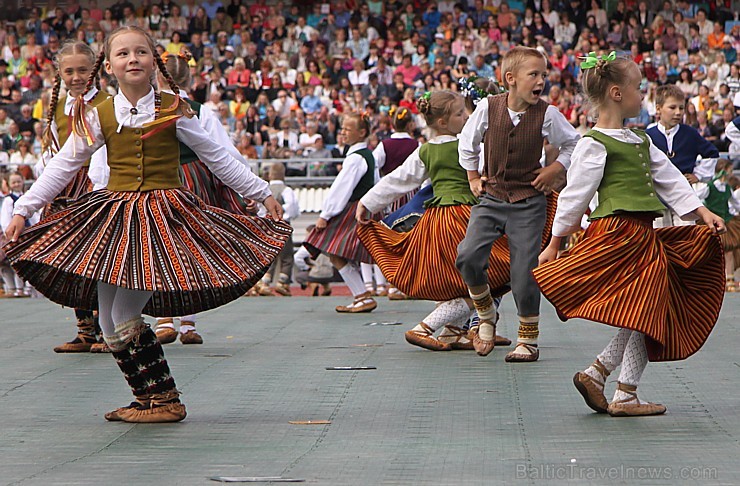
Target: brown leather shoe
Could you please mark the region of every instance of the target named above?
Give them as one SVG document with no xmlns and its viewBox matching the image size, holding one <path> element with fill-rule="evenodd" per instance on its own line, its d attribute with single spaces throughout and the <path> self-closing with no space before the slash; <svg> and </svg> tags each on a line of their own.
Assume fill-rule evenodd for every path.
<svg viewBox="0 0 740 486">
<path fill-rule="evenodd" d="M 434 351 L 448 351 L 452 349 L 451 345 L 437 340 L 433 335 L 434 331 L 422 322 L 421 325 L 424 329 L 424 331 L 418 331 L 410 330 L 405 333 L 405 339 L 410 344 Z"/>
<path fill-rule="evenodd" d="M 468 331 L 456 326 L 449 325 L 444 327 L 442 333 L 438 336 L 437 341 L 444 343 L 449 344 L 452 350 L 474 350 L 472 340 L 469 339 L 468 335 Z"/>
<path fill-rule="evenodd" d="M 479 326 L 475 328 L 474 327 L 472 343 L 473 341 L 473 346 L 478 355 L 482 356 L 486 356 L 492 352 L 495 346 L 495 340 L 484 340 L 480 338 L 479 331 Z M 493 325 L 493 331 L 495 337 L 495 325 Z"/>
<path fill-rule="evenodd" d="M 153 401 L 148 407 L 142 408 L 137 407 L 125 409 L 120 413 L 120 419 L 125 422 L 132 423 L 167 423 L 178 422 L 184 419 L 187 415 L 185 406 L 179 402 L 175 402 L 163 404 L 155 404 Z"/>
<path fill-rule="evenodd" d="M 203 340 L 200 334 L 195 330 L 190 330 L 184 333 L 181 333 L 179 338 L 182 344 L 186 345 L 193 344 L 203 344 Z"/>
<path fill-rule="evenodd" d="M 664 405 L 650 402 L 640 402 L 637 397 L 636 386 L 618 383 L 617 389 L 631 396 L 627 398 L 611 402 L 607 408 L 607 413 L 613 417 L 622 417 L 645 416 L 660 415 L 665 413 L 667 409 Z"/>
<path fill-rule="evenodd" d="M 357 296 L 352 303 L 346 306 L 338 306 L 335 308 L 336 312 L 343 313 L 363 313 L 370 312 L 376 308 L 377 308 L 377 303 L 371 296 L 370 292 L 366 292 Z"/>
<path fill-rule="evenodd" d="M 91 336 L 79 333 L 75 339 L 67 343 L 62 344 L 53 348 L 54 353 L 82 353 L 89 352 L 92 346 L 97 342 L 93 335 Z"/>
<path fill-rule="evenodd" d="M 407 300 L 407 295 L 402 292 L 398 289 L 394 287 L 391 287 L 388 291 L 388 299 L 396 301 L 397 300 Z"/>
<path fill-rule="evenodd" d="M 174 329 L 173 324 L 173 320 L 168 318 L 169 319 L 163 319 L 158 321 L 155 333 L 160 344 L 168 344 L 173 342 L 177 340 L 178 335 L 178 331 Z"/>
<path fill-rule="evenodd" d="M 518 342 L 514 350 L 508 353 L 505 358 L 505 362 L 533 362 L 538 360 L 539 356 L 539 350 L 536 344 L 532 345 L 533 344 L 520 343 Z M 520 347 L 524 347 L 529 353 L 516 352 Z"/>
<path fill-rule="evenodd" d="M 584 399 L 587 405 L 593 410 L 599 413 L 606 413 L 609 404 L 603 392 L 604 388 L 603 385 L 589 375 L 583 372 L 577 372 L 572 379 L 575 386 Z"/>
</svg>

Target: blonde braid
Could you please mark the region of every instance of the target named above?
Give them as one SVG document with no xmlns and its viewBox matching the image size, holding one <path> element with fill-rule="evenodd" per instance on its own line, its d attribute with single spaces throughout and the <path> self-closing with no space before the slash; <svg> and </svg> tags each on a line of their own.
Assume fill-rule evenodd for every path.
<svg viewBox="0 0 740 486">
<path fill-rule="evenodd" d="M 58 142 L 54 138 L 52 130 L 52 123 L 54 119 L 57 104 L 61 87 L 61 77 L 57 71 L 54 83 L 47 115 L 46 120 L 46 125 L 42 134 L 42 153 L 49 149 L 53 153 L 59 150 Z"/>
<path fill-rule="evenodd" d="M 80 136 L 84 136 L 85 131 L 85 127 L 83 119 L 86 111 L 86 104 L 83 97 L 91 90 L 94 84 L 101 66 L 105 58 L 105 52 L 101 51 L 97 58 L 86 83 L 85 90 L 76 98 L 73 108 L 73 132 Z"/>
</svg>

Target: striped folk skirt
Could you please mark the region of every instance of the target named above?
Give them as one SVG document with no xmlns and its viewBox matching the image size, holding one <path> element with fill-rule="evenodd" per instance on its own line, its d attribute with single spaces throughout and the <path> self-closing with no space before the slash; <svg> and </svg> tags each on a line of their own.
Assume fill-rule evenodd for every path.
<svg viewBox="0 0 740 486">
<path fill-rule="evenodd" d="M 355 216 L 359 201 L 349 203 L 342 212 L 330 219 L 326 228 L 321 231 L 315 229 L 308 234 L 303 244 L 314 259 L 322 253 L 339 257 L 349 261 L 356 262 L 373 263 L 370 255 L 360 241 L 356 231 L 358 226 Z"/>
<path fill-rule="evenodd" d="M 203 162 L 197 160 L 184 164 L 180 165 L 180 175 L 184 187 L 196 195 L 207 205 L 226 210 L 233 213 L 253 216 L 257 214 L 256 205 L 252 202 L 243 198 L 237 193 L 218 179 L 207 167 Z"/>
<path fill-rule="evenodd" d="M 459 205 L 428 208 L 413 229 L 406 233 L 395 232 L 380 224 L 370 223 L 359 227 L 358 235 L 388 280 L 401 291 L 414 298 L 427 300 L 444 301 L 462 297 L 469 297 L 468 289 L 455 265 L 458 244 L 464 239 L 470 217 L 471 205 Z M 510 256 L 507 237 L 503 236 L 494 243 L 489 256 L 488 281 L 492 295 L 499 296 L 509 291 L 510 271 Z M 546 223 L 543 233 L 543 246 L 549 242 L 557 198 L 557 194 L 549 196 Z"/>
<path fill-rule="evenodd" d="M 97 304 L 97 285 L 99 281 L 128 289 L 153 291 L 154 295 L 143 310 L 145 314 L 164 317 L 194 314 L 223 305 L 241 296 L 259 281 L 283 247 L 293 230 L 285 222 L 234 214 L 206 205 L 190 192 L 179 188 L 144 192 L 128 192 L 96 191 L 83 196 L 67 208 L 55 213 L 29 229 L 7 251 L 11 264 L 21 276 L 52 301 L 74 308 L 93 309 Z"/>
<path fill-rule="evenodd" d="M 82 196 L 93 190 L 93 184 L 88 177 L 89 171 L 89 166 L 83 166 L 78 170 L 73 179 L 55 199 L 52 203 L 46 206 L 43 211 L 44 218 L 50 216 L 52 213 L 63 209 Z"/>
<path fill-rule="evenodd" d="M 612 216 L 593 221 L 586 231 L 584 240 L 558 259 L 537 268 L 532 272 L 545 297 L 554 305 L 562 319 L 580 318 L 645 333 L 650 361 L 684 360 L 700 349 L 717 321 L 725 290 L 724 261 L 720 239 L 704 226 L 684 226 L 653 229 L 650 221 L 627 217 Z"/>
<path fill-rule="evenodd" d="M 722 241 L 723 247 L 725 252 L 730 252 L 740 248 L 740 216 L 734 216 L 733 218 L 726 222 L 726 227 L 727 231 L 720 236 Z"/>
</svg>

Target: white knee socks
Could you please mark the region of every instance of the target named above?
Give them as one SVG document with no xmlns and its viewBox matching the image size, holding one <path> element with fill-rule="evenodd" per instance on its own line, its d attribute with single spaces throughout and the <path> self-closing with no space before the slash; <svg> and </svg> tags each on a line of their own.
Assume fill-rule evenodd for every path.
<svg viewBox="0 0 740 486">
<path fill-rule="evenodd" d="M 620 329 L 605 348 L 597 357 L 598 361 L 602 364 L 608 373 L 614 371 L 622 362 L 624 352 L 628 341 L 633 331 L 626 329 Z M 583 372 L 603 384 L 606 379 L 598 369 L 592 365 Z"/>
<path fill-rule="evenodd" d="M 622 363 L 618 381 L 621 383 L 638 387 L 641 376 L 647 366 L 648 360 L 648 355 L 645 343 L 645 335 L 634 330 L 631 334 L 623 355 Z M 617 389 L 614 396 L 614 400 L 620 400 L 630 398 L 630 395 Z"/>
<path fill-rule="evenodd" d="M 364 294 L 366 291 L 360 271 L 351 263 L 348 262 L 345 266 L 338 270 L 344 282 L 348 285 L 349 289 L 355 297 Z"/>
</svg>

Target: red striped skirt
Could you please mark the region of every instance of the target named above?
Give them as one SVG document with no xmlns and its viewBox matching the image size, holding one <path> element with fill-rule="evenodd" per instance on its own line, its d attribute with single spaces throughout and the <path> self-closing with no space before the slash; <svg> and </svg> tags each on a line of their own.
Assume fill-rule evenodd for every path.
<svg viewBox="0 0 740 486">
<path fill-rule="evenodd" d="M 256 211 L 254 205 L 246 201 L 237 193 L 218 179 L 207 167 L 203 162 L 197 160 L 180 166 L 180 174 L 184 187 L 196 195 L 207 205 L 219 208 L 236 214 L 255 215 Z"/>
<path fill-rule="evenodd" d="M 593 221 L 586 231 L 584 239 L 559 259 L 536 268 L 533 273 L 545 297 L 554 305 L 562 319 L 580 318 L 646 333 L 650 361 L 684 360 L 700 349 L 716 323 L 723 300 L 725 283 L 723 254 L 720 239 L 704 226 L 684 226 L 653 229 L 651 223 L 633 218 L 613 216 Z"/>
<path fill-rule="evenodd" d="M 428 300 L 443 301 L 469 296 L 468 289 L 455 265 L 458 244 L 464 239 L 470 217 L 471 205 L 459 205 L 428 208 L 414 228 L 406 233 L 398 233 L 376 222 L 358 227 L 358 235 L 388 280 L 401 291 L 414 298 Z M 503 236 L 494 243 L 489 256 L 488 281 L 492 295 L 499 296 L 508 292 L 510 277 L 510 256 L 507 237 Z M 547 217 L 543 237 L 543 246 L 549 242 L 553 220 L 556 208 L 557 194 L 553 194 L 548 199 Z"/>
<path fill-rule="evenodd" d="M 725 252 L 733 251 L 740 248 L 740 216 L 735 216 L 726 223 L 727 231 L 720 236 L 722 241 L 723 247 Z"/>
<path fill-rule="evenodd" d="M 321 253 L 337 256 L 346 260 L 356 262 L 373 263 L 370 255 L 358 238 L 356 230 L 358 226 L 355 216 L 359 200 L 349 204 L 341 213 L 330 219 L 326 228 L 321 231 L 314 230 L 308 234 L 304 242 L 305 246 L 314 259 Z"/>
<path fill-rule="evenodd" d="M 55 213 L 27 230 L 18 241 L 7 248 L 8 257 L 18 273 L 51 300 L 65 306 L 87 309 L 96 308 L 98 281 L 129 289 L 154 291 L 154 295 L 145 308 L 144 313 L 163 317 L 193 314 L 223 305 L 241 296 L 259 281 L 283 247 L 293 230 L 285 222 L 234 214 L 206 205 L 191 193 L 180 188 L 145 192 L 128 192 L 96 191 L 83 196 L 67 208 Z"/>
</svg>

